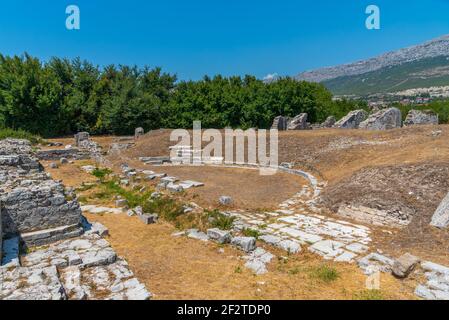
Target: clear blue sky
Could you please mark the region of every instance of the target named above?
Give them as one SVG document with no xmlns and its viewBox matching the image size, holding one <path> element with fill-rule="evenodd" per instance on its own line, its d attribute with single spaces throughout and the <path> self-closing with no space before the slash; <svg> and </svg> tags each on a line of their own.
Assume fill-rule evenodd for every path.
<svg viewBox="0 0 449 320">
<path fill-rule="evenodd" d="M 130 64 L 160 66 L 166 71 L 177 74 L 180 79 L 198 79 L 207 74 L 241 75 L 252 74 L 262 78 L 267 74 L 294 75 L 307 69 L 343 63 L 374 56 L 387 51 L 415 44 L 449 33 L 449 0 L 338 0 L 316 0 L 312 1 L 294 0 L 140 0 L 117 1 L 111 0 L 1 0 L 0 13 L 0 53 L 10 55 L 26 52 L 45 60 L 53 56 L 66 57 L 81 57 L 101 66 L 109 64 Z M 81 31 L 68 31 L 65 27 L 65 7 L 70 4 L 79 5 L 81 12 Z M 370 31 L 365 28 L 365 7 L 370 4 L 377 4 L 381 10 L 381 31 Z"/>
</svg>

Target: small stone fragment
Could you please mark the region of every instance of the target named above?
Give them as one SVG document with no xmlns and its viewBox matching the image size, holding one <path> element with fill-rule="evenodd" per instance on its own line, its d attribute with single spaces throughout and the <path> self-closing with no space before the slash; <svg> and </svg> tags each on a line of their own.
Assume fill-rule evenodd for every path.
<svg viewBox="0 0 449 320">
<path fill-rule="evenodd" d="M 228 206 L 232 204 L 232 198 L 228 196 L 221 196 L 219 199 L 219 203 L 224 206 Z"/>
<path fill-rule="evenodd" d="M 420 262 L 419 258 L 416 257 L 408 253 L 406 253 L 396 260 L 395 261 L 393 265 L 392 272 L 396 277 L 402 278 L 406 278 L 414 269 L 419 262 Z"/>
</svg>

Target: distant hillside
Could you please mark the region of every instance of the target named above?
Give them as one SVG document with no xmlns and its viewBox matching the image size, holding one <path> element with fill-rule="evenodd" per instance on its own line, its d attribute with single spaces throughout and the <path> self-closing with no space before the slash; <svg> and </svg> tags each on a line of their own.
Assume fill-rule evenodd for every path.
<svg viewBox="0 0 449 320">
<path fill-rule="evenodd" d="M 295 77 L 299 80 L 304 80 L 314 82 L 322 82 L 336 94 L 361 94 L 403 90 L 409 88 L 444 85 L 449 84 L 448 78 L 449 74 L 449 61 L 445 58 L 449 56 L 449 34 L 419 45 L 387 53 L 374 58 L 353 63 L 319 69 L 302 73 Z"/>
<path fill-rule="evenodd" d="M 434 86 L 444 86 L 449 84 L 449 57 L 441 56 L 440 57 L 424 59 L 395 66 L 385 67 L 375 71 L 369 72 L 359 75 L 340 77 L 322 82 L 325 86 L 335 94 L 339 95 L 350 94 L 361 95 L 379 93 L 393 92 L 415 88 L 424 88 Z"/>
</svg>

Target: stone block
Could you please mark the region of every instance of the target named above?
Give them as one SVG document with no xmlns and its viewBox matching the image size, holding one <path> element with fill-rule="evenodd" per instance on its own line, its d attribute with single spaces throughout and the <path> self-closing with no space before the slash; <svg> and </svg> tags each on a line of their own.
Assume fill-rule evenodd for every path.
<svg viewBox="0 0 449 320">
<path fill-rule="evenodd" d="M 136 128 L 135 131 L 135 139 L 138 139 L 145 134 L 145 132 L 143 128 L 139 127 L 140 128 Z"/>
<path fill-rule="evenodd" d="M 115 206 L 119 208 L 123 208 L 127 206 L 128 205 L 128 201 L 125 199 L 119 199 L 115 201 Z"/>
<path fill-rule="evenodd" d="M 233 201 L 231 197 L 227 196 L 221 196 L 219 199 L 219 203 L 224 206 L 228 206 L 232 204 Z"/>
<path fill-rule="evenodd" d="M 437 113 L 436 113 L 432 110 L 410 110 L 404 122 L 404 126 L 423 125 L 438 125 L 439 121 L 439 118 Z"/>
<path fill-rule="evenodd" d="M 90 140 L 90 136 L 88 132 L 80 132 L 75 135 L 75 145 L 78 147 L 82 146 L 82 143 Z"/>
<path fill-rule="evenodd" d="M 368 113 L 364 110 L 354 110 L 356 111 L 352 111 L 347 115 L 337 122 L 335 123 L 334 127 L 344 129 L 358 129 L 360 124 L 368 117 Z"/>
<path fill-rule="evenodd" d="M 231 240 L 231 233 L 228 231 L 221 230 L 217 228 L 213 228 L 215 229 L 211 229 L 207 230 L 207 234 L 210 239 L 217 242 L 221 244 L 229 243 Z"/>
<path fill-rule="evenodd" d="M 401 111 L 396 108 L 387 108 L 389 109 L 384 109 L 377 112 L 369 116 L 368 119 L 359 124 L 359 128 L 363 129 L 372 130 L 386 130 L 398 128 L 402 127 L 402 118 Z"/>
<path fill-rule="evenodd" d="M 392 270 L 393 275 L 394 275 L 399 278 L 405 278 L 413 271 L 416 266 L 420 261 L 419 258 L 416 257 L 408 253 L 406 253 L 396 260 L 394 262 Z"/>
<path fill-rule="evenodd" d="M 139 215 L 139 219 L 145 224 L 147 225 L 157 223 L 158 219 L 158 215 L 156 214 L 141 214 L 143 215 Z"/>
<path fill-rule="evenodd" d="M 284 131 L 287 130 L 289 121 L 289 118 L 287 117 L 279 116 L 275 118 L 272 125 L 272 129 L 276 129 L 280 131 Z"/>
<path fill-rule="evenodd" d="M 307 122 L 308 114 L 306 113 L 301 113 L 301 114 L 295 117 L 290 121 L 289 122 L 287 130 L 307 130 L 309 129 L 309 125 Z"/>
<path fill-rule="evenodd" d="M 167 183 L 166 189 L 171 192 L 177 193 L 185 191 L 184 190 L 184 189 L 181 185 L 170 183 L 168 185 Z"/>
<path fill-rule="evenodd" d="M 256 238 L 252 237 L 235 237 L 231 239 L 231 244 L 242 250 L 246 252 L 250 252 L 256 249 Z"/>
<path fill-rule="evenodd" d="M 439 228 L 447 228 L 449 225 L 449 192 L 444 199 L 442 201 L 434 213 L 432 217 L 432 219 L 430 225 Z"/>
<path fill-rule="evenodd" d="M 208 241 L 209 239 L 209 237 L 203 232 L 202 232 L 197 229 L 191 229 L 186 231 L 187 237 L 198 240 L 204 241 Z"/>
</svg>

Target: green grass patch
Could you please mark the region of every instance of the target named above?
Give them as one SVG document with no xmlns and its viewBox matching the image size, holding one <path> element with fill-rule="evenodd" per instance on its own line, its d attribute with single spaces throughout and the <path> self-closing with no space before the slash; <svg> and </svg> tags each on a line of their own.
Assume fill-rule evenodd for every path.
<svg viewBox="0 0 449 320">
<path fill-rule="evenodd" d="M 154 199 L 146 202 L 143 206 L 144 212 L 151 213 L 155 213 L 164 219 L 171 222 L 176 221 L 178 217 L 184 215 L 184 208 L 180 203 L 173 199 L 166 197 L 159 197 L 161 198 Z"/>
<path fill-rule="evenodd" d="M 230 230 L 233 228 L 233 224 L 236 218 L 232 217 L 223 214 L 216 209 L 212 211 L 206 211 L 210 224 L 213 228 L 217 228 L 221 230 Z"/>
<path fill-rule="evenodd" d="M 289 274 L 292 275 L 296 275 L 300 273 L 301 272 L 301 268 L 297 266 L 293 268 L 288 271 Z"/>
<path fill-rule="evenodd" d="M 88 184 L 82 183 L 82 185 L 77 188 L 76 189 L 77 192 L 82 192 L 87 191 L 92 189 L 97 186 L 94 184 Z"/>
<path fill-rule="evenodd" d="M 242 231 L 243 235 L 247 237 L 253 237 L 257 239 L 261 236 L 261 233 L 257 230 L 249 228 L 244 228 Z"/>
<path fill-rule="evenodd" d="M 364 290 L 354 294 L 353 299 L 356 300 L 385 300 L 385 298 L 380 290 Z"/>
<path fill-rule="evenodd" d="M 78 202 L 84 204 L 88 202 L 88 198 L 85 196 L 79 196 L 78 198 Z"/>
<path fill-rule="evenodd" d="M 123 198 L 126 199 L 130 208 L 134 208 L 138 206 L 144 206 L 149 199 L 150 199 L 151 193 L 150 191 L 144 193 L 140 193 L 128 190 L 121 187 L 117 181 L 112 180 L 110 181 L 104 181 L 99 185 L 101 189 L 95 196 L 101 199 L 111 199 L 115 196 L 119 195 Z"/>
<path fill-rule="evenodd" d="M 317 279 L 324 282 L 329 283 L 336 280 L 340 276 L 338 272 L 335 268 L 328 265 L 321 265 L 321 266 L 313 268 L 311 271 L 312 276 Z"/>
<path fill-rule="evenodd" d="M 105 180 L 103 179 L 109 175 L 113 172 L 109 169 L 105 168 L 95 168 L 92 173 L 92 175 L 100 179 L 101 180 Z"/>
<path fill-rule="evenodd" d="M 26 131 L 19 129 L 20 130 L 15 130 L 7 128 L 3 128 L 1 129 L 0 130 L 0 140 L 8 138 L 23 139 L 29 140 L 32 144 L 36 144 L 42 141 L 42 138 L 37 135 L 32 134 Z"/>
</svg>

